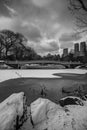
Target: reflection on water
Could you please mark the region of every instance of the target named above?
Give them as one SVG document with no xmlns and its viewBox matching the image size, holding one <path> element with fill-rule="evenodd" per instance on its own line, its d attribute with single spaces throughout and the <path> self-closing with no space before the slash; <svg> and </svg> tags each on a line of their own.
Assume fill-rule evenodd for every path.
<svg viewBox="0 0 87 130">
<path fill-rule="evenodd" d="M 31 69 L 33 70 L 28 69 L 30 70 L 0 70 L 0 82 L 10 79 L 19 78 L 23 77 L 32 78 L 62 78 L 60 76 L 56 76 L 52 74 L 59 73 L 70 73 L 79 74 L 83 74 L 87 73 L 87 70 L 75 69 L 62 69 L 58 70 L 60 69 L 56 70 L 58 69 L 54 70 L 55 69 L 51 70 L 53 69 L 48 70 L 46 69 L 47 70 L 42 69 L 44 70 L 40 69 L 42 70 L 38 69 L 37 70 L 35 69 Z"/>
</svg>

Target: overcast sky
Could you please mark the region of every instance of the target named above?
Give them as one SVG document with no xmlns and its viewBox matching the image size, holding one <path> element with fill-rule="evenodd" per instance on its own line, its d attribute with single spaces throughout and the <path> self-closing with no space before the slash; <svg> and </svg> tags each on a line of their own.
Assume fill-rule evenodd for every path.
<svg viewBox="0 0 87 130">
<path fill-rule="evenodd" d="M 61 49 L 69 47 L 70 49 L 73 45 L 73 43 L 78 41 L 82 39 L 82 38 L 81 34 L 77 34 L 74 29 L 75 29 L 75 20 L 74 18 L 68 9 L 68 0 L 0 0 L 0 30 L 4 29 L 8 29 L 12 30 L 16 32 L 20 32 L 21 33 L 28 38 L 28 43 L 26 44 L 34 48 L 36 52 L 43 55 L 49 53 L 49 52 L 53 54 L 60 52 L 61 52 Z"/>
</svg>

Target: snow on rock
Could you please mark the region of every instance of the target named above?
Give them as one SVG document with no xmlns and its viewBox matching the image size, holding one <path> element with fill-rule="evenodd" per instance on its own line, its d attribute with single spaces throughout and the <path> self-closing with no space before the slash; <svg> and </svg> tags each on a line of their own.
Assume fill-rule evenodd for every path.
<svg viewBox="0 0 87 130">
<path fill-rule="evenodd" d="M 47 115 L 48 111 L 50 111 L 52 109 L 56 108 L 56 104 L 52 102 L 47 99 L 39 98 L 39 99 L 32 103 L 31 106 L 31 111 L 32 119 L 34 123 L 34 124 L 38 124 L 38 122 L 42 122 L 48 118 Z"/>
<path fill-rule="evenodd" d="M 12 95 L 3 102 L 0 105 L 0 130 L 87 130 L 87 100 L 83 100 L 79 98 L 75 97 L 68 97 L 61 99 L 59 104 L 56 104 L 51 101 L 47 99 L 40 98 L 35 101 L 32 103 L 31 103 L 29 107 L 27 106 L 26 105 L 26 99 L 23 92 L 18 94 L 14 94 Z M 61 105 L 62 104 L 64 105 Z"/>
<path fill-rule="evenodd" d="M 70 97 L 71 100 L 71 98 L 77 102 L 77 105 L 76 103 L 71 105 L 71 104 L 66 105 L 63 107 L 58 104 L 56 104 L 52 102 L 47 99 L 44 99 L 40 98 L 36 100 L 36 101 L 32 103 L 30 107 L 31 111 L 31 120 L 33 121 L 31 121 L 33 128 L 33 130 L 86 130 L 87 128 L 87 101 L 83 101 L 79 98 L 75 97 Z M 65 100 L 69 99 L 69 97 L 68 97 L 66 98 L 65 99 Z M 62 100 L 64 101 L 64 99 Z M 27 128 L 26 130 L 28 130 Z"/>
<path fill-rule="evenodd" d="M 4 101 L 1 103 L 0 104 L 0 130 L 17 130 L 23 123 L 26 119 L 27 118 L 26 115 L 26 109 L 27 111 L 26 103 L 26 99 L 23 92 L 22 92 L 18 94 L 14 94 L 9 97 Z"/>
</svg>

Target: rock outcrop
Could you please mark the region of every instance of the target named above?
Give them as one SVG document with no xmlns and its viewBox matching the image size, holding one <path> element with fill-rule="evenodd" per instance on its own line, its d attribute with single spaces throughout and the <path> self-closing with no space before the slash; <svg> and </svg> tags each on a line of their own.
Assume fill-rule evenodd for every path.
<svg viewBox="0 0 87 130">
<path fill-rule="evenodd" d="M 76 98 L 71 97 L 70 96 L 70 100 L 72 98 L 73 101 L 76 101 L 75 104 L 70 104 L 70 105 L 65 104 L 65 106 L 63 106 L 63 107 L 50 101 L 46 99 L 41 99 L 41 98 L 37 100 L 31 104 L 31 113 L 33 124 L 33 128 L 36 130 L 86 130 L 87 128 L 87 102 L 81 100 L 81 99 L 74 97 Z M 66 101 L 68 99 L 66 98 L 65 98 Z M 63 100 L 64 102 L 64 98 Z M 28 130 L 27 128 L 26 130 Z M 69 100 L 69 97 L 68 98 Z"/>
<path fill-rule="evenodd" d="M 87 103 L 86 98 L 85 96 L 85 100 L 83 100 L 77 97 L 67 97 L 60 100 L 59 104 L 56 104 L 47 99 L 40 98 L 35 101 L 28 106 L 26 104 L 26 99 L 23 92 L 18 94 L 14 94 L 8 98 L 3 102 L 0 105 L 0 130 L 87 130 Z"/>
<path fill-rule="evenodd" d="M 9 97 L 4 101 L 0 104 L 0 130 L 17 130 L 22 126 L 24 122 L 27 118 L 27 111 L 26 100 L 26 96 L 25 98 L 24 93 L 20 93 L 18 94 L 14 94 Z"/>
</svg>

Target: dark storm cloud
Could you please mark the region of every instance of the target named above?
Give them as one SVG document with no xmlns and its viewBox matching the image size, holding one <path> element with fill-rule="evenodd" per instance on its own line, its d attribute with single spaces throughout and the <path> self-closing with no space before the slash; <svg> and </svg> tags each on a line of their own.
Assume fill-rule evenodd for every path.
<svg viewBox="0 0 87 130">
<path fill-rule="evenodd" d="M 40 25 L 40 29 L 41 28 L 45 31 L 51 30 L 51 27 L 53 30 L 53 25 L 58 24 L 62 24 L 66 25 L 68 21 L 68 26 L 69 25 L 71 18 L 70 14 L 68 13 L 67 6 L 67 0 L 43 0 L 45 1 L 41 0 L 2 0 L 5 1 L 0 3 L 0 6 L 1 4 L 3 9 L 1 9 L 3 13 L 6 12 L 10 13 L 9 12 L 9 11 L 4 11 L 4 7 L 5 9 L 6 10 L 6 8 L 4 6 L 4 3 L 10 7 L 11 8 L 17 11 L 18 15 L 18 19 L 20 15 L 21 20 L 27 20 L 28 22 L 31 21 L 33 22 L 38 21 L 37 24 Z M 44 23 L 44 28 L 43 26 Z M 57 29 L 56 32 L 57 34 Z M 68 20 L 67 19 L 68 17 Z M 16 26 L 16 23 L 15 24 Z M 55 30 L 54 31 L 55 33 Z"/>
<path fill-rule="evenodd" d="M 53 53 L 57 52 L 58 54 L 59 48 L 58 42 L 57 42 L 53 40 L 49 40 L 45 39 L 46 40 L 42 40 L 40 44 L 39 43 L 35 43 L 31 41 L 28 42 L 28 44 L 29 46 L 34 48 L 36 51 L 37 52 L 42 55 L 45 54 L 50 53 L 48 52 Z"/>
<path fill-rule="evenodd" d="M 33 28 L 31 29 L 33 30 L 29 30 L 26 35 L 27 37 L 28 35 L 28 38 L 32 41 L 39 42 L 42 38 L 42 36 L 40 30 L 39 30 L 36 28 L 37 29 Z"/>
<path fill-rule="evenodd" d="M 28 20 L 33 19 L 33 20 L 37 19 L 46 23 L 50 23 L 51 21 L 56 22 L 58 22 L 63 24 L 72 23 L 70 22 L 72 19 L 72 17 L 71 17 L 69 12 L 67 8 L 67 0 L 43 0 L 45 1 L 41 0 L 2 0 L 5 1 L 9 1 L 7 2 L 1 3 L 1 6 L 2 4 L 4 8 L 4 3 L 8 5 L 10 7 L 17 11 L 19 15 L 23 18 L 24 18 Z"/>
<path fill-rule="evenodd" d="M 50 52 L 51 53 L 59 50 L 59 47 L 57 42 L 55 41 L 48 41 L 44 44 L 40 44 L 39 48 L 37 48 L 37 51 L 39 51 L 39 53 L 49 53 Z"/>
<path fill-rule="evenodd" d="M 45 51 L 53 52 L 54 51 L 58 51 L 59 47 L 57 42 L 55 41 L 50 42 L 46 43 L 49 45 L 48 48 L 45 49 Z"/>
<path fill-rule="evenodd" d="M 59 39 L 61 49 L 68 48 L 72 48 L 75 41 L 80 41 L 78 40 L 82 39 L 82 35 L 78 33 L 64 33 L 64 35 L 63 33 Z"/>
<path fill-rule="evenodd" d="M 37 50 L 39 50 L 36 52 L 47 52 L 56 51 L 56 47 L 58 49 L 59 47 L 57 41 L 59 40 L 63 44 L 65 44 L 65 42 L 71 41 L 72 44 L 72 39 L 76 40 L 79 39 L 79 36 L 71 36 L 71 34 L 69 35 L 66 33 L 71 33 L 73 29 L 73 18 L 68 10 L 67 5 L 67 0 L 0 0 L 0 29 L 5 29 L 5 28 L 18 32 L 22 33 L 25 36 L 32 42 L 32 46 Z M 56 42 L 51 42 L 50 44 L 50 41 L 54 41 Z M 71 37 L 76 37 L 74 38 Z M 46 39 L 45 41 L 43 40 Z M 49 40 L 49 44 L 48 42 Z M 64 34 L 65 33 L 67 34 Z"/>
<path fill-rule="evenodd" d="M 75 33 L 64 33 L 64 35 L 63 33 L 59 39 L 60 42 L 68 42 L 77 41 L 81 39 L 82 38 L 81 34 Z"/>
<path fill-rule="evenodd" d="M 5 2 L 5 4 L 12 8 L 16 10 L 21 17 L 27 19 L 31 19 L 33 16 L 34 18 L 38 17 L 43 16 L 41 17 L 46 17 L 46 16 L 48 13 L 48 9 L 41 8 L 36 6 L 32 3 L 32 0 L 6 0 L 9 2 Z"/>
<path fill-rule="evenodd" d="M 60 47 L 61 49 L 68 48 L 72 48 L 74 44 L 73 42 L 68 42 L 70 41 L 64 42 L 63 41 L 60 43 Z"/>
<path fill-rule="evenodd" d="M 8 16 L 9 17 L 10 16 L 8 11 L 6 7 L 5 8 L 5 4 L 3 0 L 0 0 L 0 16 L 4 16 L 3 15 L 7 17 Z"/>
<path fill-rule="evenodd" d="M 41 38 L 42 40 L 42 35 L 40 29 L 34 25 L 29 24 L 31 25 L 28 24 L 27 26 L 27 23 L 23 23 L 23 25 L 18 27 L 16 30 L 17 31 L 21 33 L 27 37 L 30 41 L 36 42 L 40 42 Z"/>
</svg>

